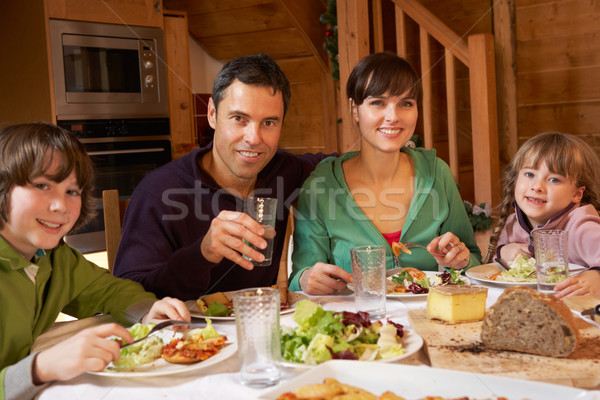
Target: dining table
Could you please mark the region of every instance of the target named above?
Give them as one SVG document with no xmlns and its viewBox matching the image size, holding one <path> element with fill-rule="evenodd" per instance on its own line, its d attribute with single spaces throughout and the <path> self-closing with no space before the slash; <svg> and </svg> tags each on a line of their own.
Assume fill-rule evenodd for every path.
<svg viewBox="0 0 600 400">
<path fill-rule="evenodd" d="M 37 397 L 42 400 L 83 399 L 88 400 L 105 399 L 149 400 L 154 399 L 190 399 L 227 400 L 260 399 L 266 393 L 273 390 L 310 369 L 285 365 L 281 367 L 282 377 L 278 385 L 265 388 L 253 388 L 241 385 L 239 373 L 240 366 L 237 354 L 203 368 L 197 366 L 187 371 L 162 376 L 140 377 L 125 376 L 116 373 L 111 376 L 103 376 L 87 373 L 65 382 L 57 382 L 50 385 Z M 388 298 L 386 302 L 387 313 L 386 319 L 402 324 L 408 331 L 412 329 L 410 316 L 425 312 L 427 305 L 426 296 L 405 296 L 401 298 Z M 331 295 L 317 296 L 305 296 L 310 300 L 321 304 L 324 310 L 356 312 L 353 292 L 348 290 Z M 426 369 L 433 368 L 424 346 L 410 356 L 395 362 Z M 221 333 L 225 334 L 231 341 L 236 342 L 236 326 L 233 320 L 215 320 L 212 325 Z M 496 285 L 485 285 L 488 291 L 485 307 L 491 307 L 507 287 Z M 293 313 L 280 315 L 280 324 L 294 326 Z M 59 333 L 45 342 L 41 340 L 38 350 L 69 333 Z M 94 317 L 87 324 L 106 322 L 106 317 Z M 588 389 L 596 398 L 600 400 L 600 387 Z M 83 320 L 70 322 L 65 324 L 81 324 Z M 202 321 L 203 319 L 193 318 L 193 321 Z M 62 328 L 66 332 L 74 328 Z"/>
</svg>

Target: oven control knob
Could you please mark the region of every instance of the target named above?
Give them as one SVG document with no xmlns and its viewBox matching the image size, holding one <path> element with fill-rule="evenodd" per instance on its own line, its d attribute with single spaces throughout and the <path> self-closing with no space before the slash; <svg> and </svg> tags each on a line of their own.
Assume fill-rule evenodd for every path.
<svg viewBox="0 0 600 400">
<path fill-rule="evenodd" d="M 147 86 L 152 84 L 154 82 L 154 78 L 153 75 L 146 75 L 145 79 L 145 83 Z"/>
<path fill-rule="evenodd" d="M 147 60 L 143 62 L 145 63 L 143 64 L 146 69 L 150 69 L 153 68 L 154 65 L 152 61 L 151 60 Z"/>
</svg>

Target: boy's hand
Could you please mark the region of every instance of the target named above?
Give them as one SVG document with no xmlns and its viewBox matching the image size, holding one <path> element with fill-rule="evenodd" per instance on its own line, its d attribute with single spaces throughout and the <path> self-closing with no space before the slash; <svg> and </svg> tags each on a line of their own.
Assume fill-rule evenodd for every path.
<svg viewBox="0 0 600 400">
<path fill-rule="evenodd" d="M 127 329 L 115 323 L 101 325 L 83 330 L 70 338 L 61 342 L 38 354 L 33 364 L 33 382 L 38 385 L 47 382 L 68 380 L 89 371 L 96 372 L 101 371 L 112 361 L 116 361 L 120 355 L 120 341 L 105 339 L 112 335 L 118 336 L 129 342 L 134 341 Z"/>
<path fill-rule="evenodd" d="M 142 323 L 146 324 L 150 322 L 158 322 L 169 319 L 171 320 L 190 321 L 191 317 L 190 313 L 186 305 L 181 301 L 177 299 L 169 297 L 164 297 L 164 298 L 155 302 L 146 316 L 143 317 Z"/>
</svg>

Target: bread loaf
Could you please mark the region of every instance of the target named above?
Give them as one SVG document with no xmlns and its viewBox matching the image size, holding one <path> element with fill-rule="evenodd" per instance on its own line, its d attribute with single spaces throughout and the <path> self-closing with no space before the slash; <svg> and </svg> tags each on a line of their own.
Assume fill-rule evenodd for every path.
<svg viewBox="0 0 600 400">
<path fill-rule="evenodd" d="M 569 309 L 553 295 L 545 294 L 524 286 L 518 286 L 507 289 L 499 298 L 495 305 L 490 308 L 484 317 L 481 334 L 481 341 L 488 347 L 493 349 L 517 351 L 551 357 L 568 357 L 575 349 L 579 339 L 579 333 L 575 325 L 574 318 Z"/>
</svg>

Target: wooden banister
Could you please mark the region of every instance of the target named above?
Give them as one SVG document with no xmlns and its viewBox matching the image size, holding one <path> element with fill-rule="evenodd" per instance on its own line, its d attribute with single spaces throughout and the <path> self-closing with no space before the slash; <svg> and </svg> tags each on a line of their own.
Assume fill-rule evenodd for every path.
<svg viewBox="0 0 600 400">
<path fill-rule="evenodd" d="M 440 43 L 457 58 L 466 65 L 468 65 L 469 53 L 467 45 L 461 37 L 449 28 L 438 18 L 433 14 L 423 5 L 419 2 L 414 0 L 391 0 L 398 6 L 423 29 L 424 29 L 436 40 Z"/>
</svg>

